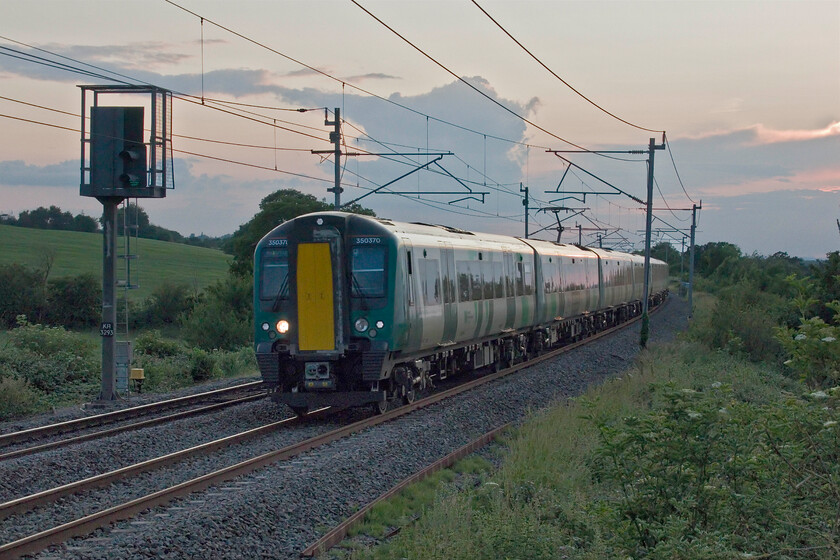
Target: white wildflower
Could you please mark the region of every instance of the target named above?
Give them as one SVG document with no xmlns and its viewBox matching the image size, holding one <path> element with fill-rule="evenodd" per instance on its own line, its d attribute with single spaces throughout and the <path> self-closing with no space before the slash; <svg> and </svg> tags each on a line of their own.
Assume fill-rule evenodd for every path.
<svg viewBox="0 0 840 560">
<path fill-rule="evenodd" d="M 794 340 L 799 341 L 807 339 L 807 335 L 803 334 L 805 333 L 800 333 L 794 337 Z"/>
<path fill-rule="evenodd" d="M 821 339 L 824 342 L 833 342 L 837 339 L 831 336 L 827 336 Z"/>
<path fill-rule="evenodd" d="M 828 398 L 828 396 L 824 391 L 820 390 L 812 393 L 810 395 L 811 398 L 819 400 Z"/>
<path fill-rule="evenodd" d="M 688 388 L 684 388 L 683 390 L 682 388 L 682 393 L 687 394 L 692 394 L 696 393 L 696 391 L 692 389 Z"/>
<path fill-rule="evenodd" d="M 712 389 L 713 388 L 720 388 L 722 385 L 722 383 L 718 381 L 715 382 L 711 384 Z"/>
<path fill-rule="evenodd" d="M 718 413 L 722 415 L 726 415 L 728 414 L 728 410 L 726 408 L 723 408 L 719 409 Z"/>
<path fill-rule="evenodd" d="M 837 423 L 836 421 L 827 421 L 822 425 L 826 428 L 829 428 L 834 426 L 838 424 Z"/>
<path fill-rule="evenodd" d="M 686 412 L 688 413 L 687 414 L 690 419 L 694 419 L 701 418 L 702 414 L 698 412 L 690 410 Z"/>
<path fill-rule="evenodd" d="M 784 365 L 789 365 L 793 363 L 793 360 L 791 359 L 789 359 L 783 362 Z"/>
</svg>

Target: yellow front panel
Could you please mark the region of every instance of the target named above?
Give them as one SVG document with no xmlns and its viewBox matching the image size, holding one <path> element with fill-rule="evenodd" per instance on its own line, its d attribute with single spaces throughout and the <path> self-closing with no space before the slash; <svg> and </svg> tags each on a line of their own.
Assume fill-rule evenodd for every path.
<svg viewBox="0 0 840 560">
<path fill-rule="evenodd" d="M 297 276 L 297 291 L 299 338 L 299 350 L 335 350 L 333 283 L 330 247 L 328 243 L 308 243 L 298 245 Z"/>
</svg>

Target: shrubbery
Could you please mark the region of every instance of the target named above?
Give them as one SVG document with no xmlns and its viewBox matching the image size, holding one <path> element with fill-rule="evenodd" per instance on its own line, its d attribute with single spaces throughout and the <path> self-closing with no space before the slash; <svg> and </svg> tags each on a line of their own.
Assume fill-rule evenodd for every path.
<svg viewBox="0 0 840 560">
<path fill-rule="evenodd" d="M 84 274 L 72 277 L 61 277 L 49 281 L 47 301 L 44 317 L 44 321 L 49 324 L 78 329 L 92 327 L 98 324 L 102 313 L 102 288 L 101 281 L 92 274 Z"/>
<path fill-rule="evenodd" d="M 176 340 L 164 338 L 159 331 L 148 331 L 138 336 L 134 345 L 134 358 L 135 366 L 144 368 L 146 380 L 144 389 L 155 391 L 164 391 L 186 386 L 216 378 L 237 376 L 255 369 L 255 359 L 252 347 L 241 347 L 232 351 L 222 350 L 207 351 L 197 348 L 191 348 L 184 343 Z"/>
<path fill-rule="evenodd" d="M 782 347 L 775 335 L 775 327 L 786 312 L 786 301 L 779 296 L 759 290 L 752 283 L 742 282 L 720 290 L 717 301 L 712 312 L 698 316 L 692 336 L 712 348 L 723 349 L 736 353 L 741 352 L 754 361 L 777 360 L 781 354 Z"/>
<path fill-rule="evenodd" d="M 176 325 L 180 318 L 191 311 L 199 299 L 186 284 L 176 284 L 167 282 L 154 289 L 151 295 L 140 309 L 135 313 L 137 317 L 136 324 L 145 328 L 153 328 L 172 325 Z"/>
<path fill-rule="evenodd" d="M 234 350 L 251 342 L 253 338 L 252 328 L 253 306 L 253 279 L 230 275 L 225 279 L 217 282 L 207 288 L 205 296 L 201 302 L 197 304 L 191 314 L 182 318 L 181 326 L 183 339 L 190 344 L 205 350 Z"/>
<path fill-rule="evenodd" d="M 598 424 L 601 442 L 593 457 L 592 471 L 594 479 L 610 490 L 611 498 L 592 504 L 590 512 L 606 528 L 606 548 L 622 556 L 657 558 L 721 558 L 771 555 L 777 550 L 802 551 L 806 557 L 821 557 L 814 552 L 834 550 L 840 542 L 835 526 L 837 510 L 836 501 L 840 487 L 840 417 L 837 407 L 840 388 L 799 398 L 793 397 L 762 406 L 733 399 L 728 386 L 717 383 L 702 390 L 678 389 L 671 385 L 661 387 L 662 405 L 643 417 L 628 416 L 616 424 Z"/>
<path fill-rule="evenodd" d="M 10 414 L 30 412 L 34 409 L 71 400 L 92 398 L 96 393 L 101 370 L 93 340 L 82 335 L 68 331 L 61 327 L 51 327 L 28 323 L 24 317 L 18 317 L 18 327 L 7 333 L 8 341 L 0 351 L 0 379 L 9 393 L 4 395 L 2 408 Z"/>
<path fill-rule="evenodd" d="M 46 301 L 46 295 L 44 273 L 18 264 L 0 265 L 0 324 L 5 328 L 13 328 L 16 324 L 16 318 L 20 315 L 25 315 L 36 321 L 40 320 Z"/>
</svg>

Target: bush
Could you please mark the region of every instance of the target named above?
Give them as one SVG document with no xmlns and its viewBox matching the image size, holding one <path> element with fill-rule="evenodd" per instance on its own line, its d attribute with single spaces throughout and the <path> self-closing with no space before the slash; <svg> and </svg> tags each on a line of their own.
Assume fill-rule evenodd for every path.
<svg viewBox="0 0 840 560">
<path fill-rule="evenodd" d="M 786 303 L 781 297 L 761 291 L 751 284 L 742 282 L 720 291 L 719 299 L 711 313 L 699 318 L 692 334 L 696 339 L 714 349 L 721 349 L 734 353 L 743 353 L 756 362 L 764 360 L 775 361 L 781 356 L 782 348 L 775 334 L 775 327 L 786 312 Z"/>
<path fill-rule="evenodd" d="M 178 341 L 170 339 L 164 339 L 159 330 L 155 330 L 142 333 L 136 337 L 133 347 L 134 354 L 140 353 L 160 358 L 174 357 L 185 353 L 186 349 L 183 344 Z"/>
<path fill-rule="evenodd" d="M 215 350 L 210 352 L 214 358 L 221 377 L 234 377 L 246 373 L 254 372 L 257 368 L 255 353 L 253 346 L 249 344 L 237 350 L 229 351 Z"/>
<path fill-rule="evenodd" d="M 212 355 L 205 351 L 200 349 L 195 349 L 190 352 L 190 376 L 194 382 L 202 382 L 208 380 L 212 377 L 215 367 L 215 360 Z"/>
<path fill-rule="evenodd" d="M 101 377 L 100 364 L 96 358 L 94 344 L 92 340 L 81 335 L 67 331 L 63 328 L 29 324 L 24 318 L 20 318 L 18 327 L 7 333 L 11 347 L 0 353 L 0 377 L 24 379 L 35 388 L 47 392 L 61 391 L 69 386 L 94 382 Z"/>
<path fill-rule="evenodd" d="M 180 354 L 173 356 L 161 357 L 148 354 L 135 354 L 134 366 L 144 369 L 145 380 L 143 386 L 144 391 L 163 392 L 189 386 L 193 383 L 189 373 L 191 365 L 187 354 Z"/>
<path fill-rule="evenodd" d="M 2 377 L 0 380 L 0 421 L 3 421 L 34 413 L 38 410 L 38 402 L 39 396 L 36 390 L 34 390 L 26 380 L 13 377 Z"/>
<path fill-rule="evenodd" d="M 776 550 L 803 551 L 798 557 L 821 557 L 820 551 L 836 550 L 840 540 L 833 526 L 836 519 L 836 497 L 840 488 L 840 451 L 838 399 L 840 388 L 762 406 L 733 400 L 728 386 L 718 383 L 701 391 L 660 386 L 664 404 L 643 417 L 630 416 L 615 424 L 599 424 L 601 443 L 592 463 L 594 479 L 611 490 L 612 497 L 593 504 L 591 510 L 604 526 L 613 549 L 621 556 L 660 558 L 726 558 L 774 555 Z"/>
<path fill-rule="evenodd" d="M 195 307 L 190 315 L 183 318 L 181 323 L 186 341 L 192 345 L 207 350 L 221 349 L 234 350 L 250 343 L 252 339 L 252 302 L 253 284 L 250 279 L 229 276 L 225 279 L 207 287 L 205 299 Z"/>
<path fill-rule="evenodd" d="M 13 328 L 16 324 L 16 316 L 25 315 L 38 321 L 41 317 L 46 303 L 46 296 L 43 272 L 38 271 L 16 264 L 0 265 L 0 324 L 6 328 Z"/>
<path fill-rule="evenodd" d="M 185 284 L 175 284 L 167 282 L 155 289 L 145 303 L 140 313 L 143 325 L 149 327 L 171 325 L 176 324 L 180 316 L 191 311 L 197 300 L 196 294 L 191 293 L 190 287 Z"/>
<path fill-rule="evenodd" d="M 48 324 L 59 325 L 69 328 L 85 328 L 97 325 L 101 316 L 102 291 L 101 284 L 98 278 L 92 274 L 84 274 L 73 277 L 62 277 L 49 281 L 45 319 Z"/>
</svg>

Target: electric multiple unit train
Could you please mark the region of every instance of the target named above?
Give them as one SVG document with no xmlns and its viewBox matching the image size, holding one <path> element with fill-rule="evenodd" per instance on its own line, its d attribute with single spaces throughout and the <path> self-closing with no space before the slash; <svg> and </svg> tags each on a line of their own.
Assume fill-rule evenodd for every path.
<svg viewBox="0 0 840 560">
<path fill-rule="evenodd" d="M 489 366 L 498 368 L 532 357 L 544 349 L 581 338 L 641 314 L 644 286 L 644 257 L 614 251 L 469 231 L 444 226 L 399 222 L 340 212 L 320 212 L 300 216 L 276 227 L 257 244 L 255 255 L 255 349 L 263 380 L 269 387 L 274 400 L 287 404 L 299 414 L 320 406 L 372 406 L 382 413 L 392 402 L 409 402 L 435 380 L 461 372 Z M 651 258 L 649 303 L 656 306 L 667 294 L 668 264 Z"/>
</svg>

